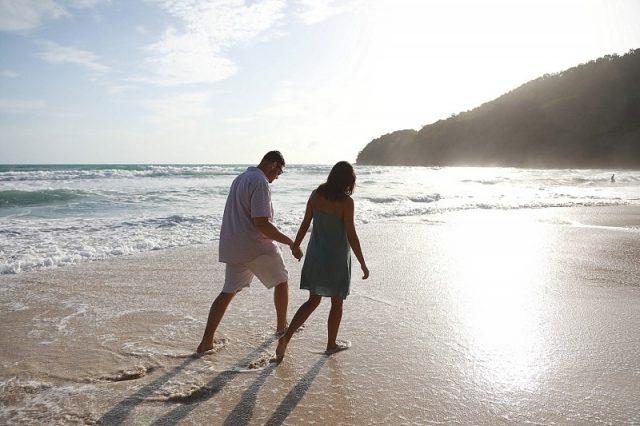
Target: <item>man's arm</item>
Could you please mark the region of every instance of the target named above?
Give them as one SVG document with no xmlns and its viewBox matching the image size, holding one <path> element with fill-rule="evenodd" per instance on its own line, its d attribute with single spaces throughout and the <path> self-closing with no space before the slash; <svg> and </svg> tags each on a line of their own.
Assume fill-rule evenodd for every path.
<svg viewBox="0 0 640 426">
<path fill-rule="evenodd" d="M 288 237 L 280 232 L 275 225 L 270 222 L 268 217 L 257 217 L 252 219 L 253 223 L 259 231 L 267 237 L 271 239 L 286 245 L 290 247 L 294 256 L 298 260 L 303 256 L 299 248 L 294 248 L 294 242 Z"/>
<path fill-rule="evenodd" d="M 286 245 L 290 246 L 294 243 L 290 238 L 280 232 L 275 225 L 270 222 L 268 217 L 257 217 L 252 219 L 254 224 L 262 234 L 271 239 Z"/>
</svg>

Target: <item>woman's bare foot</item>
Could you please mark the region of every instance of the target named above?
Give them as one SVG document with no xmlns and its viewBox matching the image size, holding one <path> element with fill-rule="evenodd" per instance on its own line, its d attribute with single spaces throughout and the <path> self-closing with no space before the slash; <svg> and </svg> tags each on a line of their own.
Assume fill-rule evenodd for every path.
<svg viewBox="0 0 640 426">
<path fill-rule="evenodd" d="M 285 336 L 283 336 L 279 339 L 278 344 L 276 350 L 276 362 L 281 362 L 284 357 L 286 350 L 288 344 L 290 339 Z"/>
<path fill-rule="evenodd" d="M 204 353 L 214 348 L 213 342 L 209 343 L 201 342 L 197 348 L 196 352 L 200 354 Z"/>
<path fill-rule="evenodd" d="M 203 354 L 207 352 L 215 349 L 217 353 L 217 351 L 227 345 L 227 341 L 226 337 L 221 339 L 214 339 L 210 342 L 206 342 L 203 340 L 199 345 L 196 351 L 199 354 Z"/>
<path fill-rule="evenodd" d="M 337 340 L 339 341 L 336 341 L 335 345 L 327 345 L 327 347 L 325 351 L 325 354 L 329 355 L 345 350 L 349 349 L 351 346 L 351 342 L 349 341 L 343 341 Z"/>
<path fill-rule="evenodd" d="M 285 327 L 278 328 L 276 329 L 275 336 L 278 338 L 282 337 L 286 332 L 288 328 L 288 323 L 287 323 L 283 326 Z"/>
</svg>

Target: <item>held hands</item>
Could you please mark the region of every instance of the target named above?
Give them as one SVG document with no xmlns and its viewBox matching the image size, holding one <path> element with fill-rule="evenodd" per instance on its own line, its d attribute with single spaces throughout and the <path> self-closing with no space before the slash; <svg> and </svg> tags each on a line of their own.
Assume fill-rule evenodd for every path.
<svg viewBox="0 0 640 426">
<path fill-rule="evenodd" d="M 294 244 L 291 244 L 290 247 L 292 253 L 295 258 L 299 261 L 300 261 L 303 256 L 303 253 L 299 246 L 295 246 Z"/>
</svg>

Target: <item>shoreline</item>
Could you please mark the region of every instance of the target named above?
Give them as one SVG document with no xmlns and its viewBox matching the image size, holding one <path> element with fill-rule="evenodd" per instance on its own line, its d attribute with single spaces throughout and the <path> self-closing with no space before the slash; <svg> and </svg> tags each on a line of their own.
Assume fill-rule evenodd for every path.
<svg viewBox="0 0 640 426">
<path fill-rule="evenodd" d="M 360 280 L 358 266 L 354 264 L 351 295 L 347 298 L 339 339 L 350 340 L 353 348 L 330 357 L 318 354 L 324 349 L 328 304 L 325 300 L 290 344 L 284 361 L 278 367 L 267 362 L 275 350 L 275 321 L 270 293 L 256 281 L 234 299 L 216 335 L 227 343 L 215 353 L 193 358 L 210 304 L 221 288 L 225 268 L 217 262 L 217 244 L 182 247 L 0 277 L 0 422 L 133 424 L 194 422 L 303 423 L 310 421 L 356 424 L 379 422 L 394 424 L 415 423 L 504 424 L 515 423 L 638 423 L 640 418 L 633 395 L 640 384 L 640 343 L 637 338 L 640 296 L 640 206 L 615 207 L 553 208 L 529 211 L 477 211 L 435 216 L 427 223 L 375 223 L 357 228 L 372 275 L 368 281 Z M 283 250 L 290 277 L 289 319 L 308 295 L 297 288 L 301 265 Z"/>
<path fill-rule="evenodd" d="M 564 222 L 557 222 L 564 225 L 619 228 L 630 230 L 640 229 L 640 205 L 627 205 L 607 206 L 546 207 L 519 209 L 477 209 L 450 211 L 442 213 L 435 213 L 404 222 L 391 219 L 385 220 L 375 223 L 366 223 L 358 226 L 363 227 L 405 223 L 409 225 L 422 224 L 436 224 L 476 215 L 483 217 L 493 215 L 514 214 L 519 215 L 534 216 L 542 220 L 557 220 L 562 217 Z M 143 256 L 153 253 L 161 253 L 173 250 L 187 250 L 212 246 L 217 253 L 218 239 L 212 242 L 171 247 L 122 255 L 114 255 L 104 258 L 40 268 L 14 273 L 2 273 L 0 277 L 27 274 L 41 273 L 62 268 L 71 268 L 98 262 L 112 261 L 123 257 L 138 256 Z"/>
</svg>

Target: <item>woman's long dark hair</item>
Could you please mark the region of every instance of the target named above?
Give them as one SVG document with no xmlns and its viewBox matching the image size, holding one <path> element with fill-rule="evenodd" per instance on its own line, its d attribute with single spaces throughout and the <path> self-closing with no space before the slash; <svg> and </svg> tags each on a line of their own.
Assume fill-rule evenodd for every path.
<svg viewBox="0 0 640 426">
<path fill-rule="evenodd" d="M 345 161 L 340 161 L 334 165 L 330 172 L 326 182 L 322 184 L 317 188 L 316 192 L 324 198 L 330 201 L 337 201 L 345 199 L 352 194 L 355 186 L 356 176 L 353 168 L 351 164 Z"/>
</svg>

